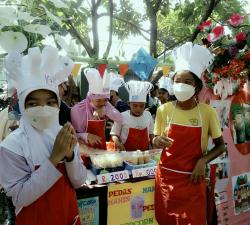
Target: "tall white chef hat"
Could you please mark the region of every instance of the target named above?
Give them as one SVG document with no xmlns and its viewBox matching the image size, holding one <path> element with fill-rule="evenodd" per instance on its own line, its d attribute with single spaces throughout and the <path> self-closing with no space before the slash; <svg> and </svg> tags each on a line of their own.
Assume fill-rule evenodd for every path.
<svg viewBox="0 0 250 225">
<path fill-rule="evenodd" d="M 175 72 L 186 70 L 190 71 L 195 74 L 200 79 L 202 74 L 212 62 L 213 60 L 213 56 L 208 49 L 204 47 L 190 42 L 186 42 L 186 43 L 179 47 L 173 50 L 172 54 L 174 59 L 175 67 Z"/>
<path fill-rule="evenodd" d="M 169 95 L 173 95 L 173 83 L 171 78 L 169 77 L 161 77 L 159 81 L 159 87 L 160 89 L 164 89 L 168 91 Z"/>
<path fill-rule="evenodd" d="M 8 78 L 13 80 L 16 86 L 19 99 L 23 99 L 25 101 L 26 96 L 34 90 L 43 89 L 51 90 L 53 92 L 57 94 L 59 101 L 58 85 L 64 81 L 70 74 L 72 70 L 74 65 L 73 61 L 69 58 L 65 56 L 60 56 L 57 49 L 51 46 L 45 46 L 42 51 L 37 47 L 28 49 L 28 54 L 24 56 L 21 53 L 13 51 L 7 55 L 4 61 L 4 67 L 6 71 Z M 24 107 L 20 105 L 21 108 Z"/>
<path fill-rule="evenodd" d="M 113 91 L 118 92 L 119 88 L 125 83 L 123 77 L 121 75 L 113 73 L 110 73 L 110 87 L 109 89 Z"/>
<path fill-rule="evenodd" d="M 105 71 L 103 77 L 103 79 L 101 76 L 98 70 L 94 68 L 86 68 L 84 71 L 84 73 L 88 81 L 89 85 L 89 94 L 100 95 L 109 95 L 109 94 L 110 74 Z"/>
<path fill-rule="evenodd" d="M 153 86 L 150 82 L 144 81 L 139 81 L 131 80 L 125 83 L 125 87 L 127 90 L 129 94 L 129 102 L 146 102 L 146 99 L 147 95 L 153 87 Z"/>
</svg>

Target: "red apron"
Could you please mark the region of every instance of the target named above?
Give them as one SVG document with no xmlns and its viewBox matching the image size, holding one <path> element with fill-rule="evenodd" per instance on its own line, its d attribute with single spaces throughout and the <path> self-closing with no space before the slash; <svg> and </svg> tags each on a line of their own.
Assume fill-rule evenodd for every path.
<svg viewBox="0 0 250 225">
<path fill-rule="evenodd" d="M 144 150 L 148 150 L 149 148 L 149 141 L 148 132 L 147 128 L 142 129 L 130 128 L 129 127 L 129 131 L 127 139 L 124 145 L 126 151 L 133 151 L 138 150 L 138 149 L 143 151 Z"/>
<path fill-rule="evenodd" d="M 75 191 L 71 184 L 67 175 L 66 169 L 64 163 L 59 163 L 57 168 L 63 175 L 51 188 L 38 199 L 27 207 L 22 208 L 16 218 L 16 225 L 80 225 L 80 218 L 79 218 L 77 202 Z"/>
<path fill-rule="evenodd" d="M 205 178 L 200 184 L 195 184 L 190 181 L 191 172 L 196 164 L 197 160 L 203 157 L 201 145 L 201 136 L 202 132 L 201 127 L 194 127 L 174 124 L 170 124 L 168 136 L 174 140 L 173 145 L 168 149 L 164 149 L 161 156 L 157 170 L 155 182 L 155 214 L 159 225 L 206 225 L 206 187 Z"/>
<path fill-rule="evenodd" d="M 105 127 L 105 120 L 88 120 L 88 123 L 87 132 L 98 136 L 102 138 L 102 143 L 100 144 L 96 144 L 92 145 L 88 144 L 87 145 L 94 148 L 102 149 L 106 149 L 106 144 Z"/>
</svg>

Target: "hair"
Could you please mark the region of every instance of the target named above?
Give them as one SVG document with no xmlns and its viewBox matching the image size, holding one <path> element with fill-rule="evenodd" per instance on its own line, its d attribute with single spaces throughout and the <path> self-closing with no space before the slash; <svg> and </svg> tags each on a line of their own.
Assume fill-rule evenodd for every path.
<svg viewBox="0 0 250 225">
<path fill-rule="evenodd" d="M 159 88 L 157 84 L 153 84 L 152 82 L 153 86 L 151 90 L 151 91 L 155 91 L 155 90 L 159 89 Z"/>
<path fill-rule="evenodd" d="M 163 91 L 168 93 L 169 94 L 168 90 L 167 90 L 164 88 L 159 88 L 160 91 Z"/>
<path fill-rule="evenodd" d="M 198 75 L 193 74 L 195 73 L 190 72 L 195 80 L 196 88 L 196 92 L 197 94 L 201 91 L 203 87 L 203 83 L 201 79 L 196 76 Z"/>
</svg>

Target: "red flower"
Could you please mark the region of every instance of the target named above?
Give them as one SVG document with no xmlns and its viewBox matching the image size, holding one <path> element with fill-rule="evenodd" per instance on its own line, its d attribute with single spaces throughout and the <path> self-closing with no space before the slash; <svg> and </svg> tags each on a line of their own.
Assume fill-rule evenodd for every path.
<svg viewBox="0 0 250 225">
<path fill-rule="evenodd" d="M 240 23 L 241 25 L 244 19 L 244 16 L 242 16 L 236 13 L 233 13 L 230 17 L 228 21 L 231 25 L 236 27 L 240 25 Z"/>
<path fill-rule="evenodd" d="M 211 30 L 212 22 L 211 20 L 206 20 L 208 21 L 204 21 L 200 26 L 199 24 L 198 29 L 202 31 L 206 31 L 209 32 Z"/>
<path fill-rule="evenodd" d="M 208 38 L 207 36 L 208 41 L 213 42 L 221 38 L 224 34 L 224 27 L 222 26 L 215 26 L 217 27 L 213 28 L 212 32 L 208 34 Z"/>
<path fill-rule="evenodd" d="M 245 60 L 249 60 L 250 62 L 250 51 L 246 52 L 246 53 L 244 57 Z"/>
<path fill-rule="evenodd" d="M 239 32 L 235 37 L 236 41 L 239 42 L 243 41 L 247 39 L 247 37 L 246 33 L 242 32 Z"/>
</svg>

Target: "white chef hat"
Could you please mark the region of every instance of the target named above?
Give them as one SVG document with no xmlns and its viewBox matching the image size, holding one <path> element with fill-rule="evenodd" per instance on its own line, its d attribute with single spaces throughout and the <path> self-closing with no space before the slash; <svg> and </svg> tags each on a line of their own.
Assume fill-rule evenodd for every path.
<svg viewBox="0 0 250 225">
<path fill-rule="evenodd" d="M 153 85 L 149 82 L 145 81 L 141 81 L 131 80 L 125 83 L 125 87 L 127 90 L 129 94 L 129 102 L 146 102 L 146 99 L 147 95 L 153 87 Z"/>
<path fill-rule="evenodd" d="M 103 79 L 101 76 L 98 70 L 94 68 L 86 68 L 84 71 L 84 73 L 88 81 L 89 85 L 89 92 L 90 94 L 101 95 L 109 95 L 109 94 L 110 74 L 105 71 L 103 77 Z"/>
<path fill-rule="evenodd" d="M 173 83 L 171 78 L 169 77 L 161 77 L 159 81 L 159 87 L 160 89 L 164 89 L 168 91 L 169 95 L 173 95 Z"/>
<path fill-rule="evenodd" d="M 42 89 L 46 89 L 56 93 L 59 101 L 58 85 L 64 81 L 70 74 L 73 68 L 74 64 L 72 60 L 66 56 L 62 56 L 58 55 L 58 49 L 51 46 L 45 46 L 41 52 L 38 47 L 30 48 L 27 55 L 23 56 L 20 52 L 12 52 L 7 55 L 4 61 L 4 65 L 8 78 L 14 80 L 17 90 L 18 97 L 25 101 L 26 96 L 35 90 Z"/>
<path fill-rule="evenodd" d="M 186 42 L 186 43 L 179 47 L 173 50 L 172 54 L 174 59 L 175 67 L 175 72 L 186 70 L 190 71 L 195 74 L 200 79 L 202 74 L 212 62 L 213 60 L 213 56 L 208 49 L 202 46 L 195 44 L 191 42 Z"/>
<path fill-rule="evenodd" d="M 109 89 L 113 91 L 118 92 L 119 88 L 125 83 L 123 77 L 122 79 L 121 75 L 113 73 L 111 73 L 110 76 L 110 87 Z"/>
</svg>

